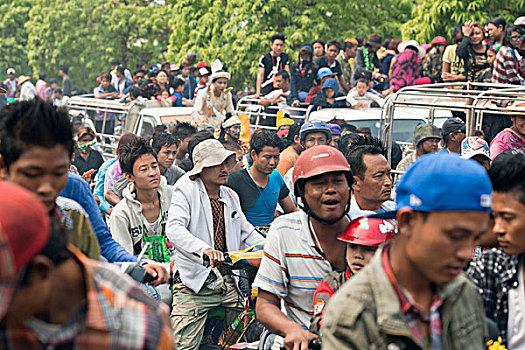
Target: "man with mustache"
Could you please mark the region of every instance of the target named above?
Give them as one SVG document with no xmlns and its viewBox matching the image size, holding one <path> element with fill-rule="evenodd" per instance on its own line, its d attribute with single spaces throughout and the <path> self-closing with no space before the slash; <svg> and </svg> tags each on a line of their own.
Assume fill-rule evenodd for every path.
<svg viewBox="0 0 525 350">
<path fill-rule="evenodd" d="M 461 272 L 470 259 L 478 238 L 489 229 L 492 187 L 486 170 L 474 161 L 462 159 L 456 155 L 439 153 L 426 155 L 417 160 L 406 172 L 396 188 L 397 210 L 369 216 L 390 219 L 395 218 L 398 223 L 398 235 L 391 243 L 381 246 L 367 266 L 358 274 L 341 287 L 328 304 L 322 325 L 323 349 L 473 349 L 483 349 L 488 335 L 482 299 L 476 287 Z"/>
<path fill-rule="evenodd" d="M 236 280 L 231 274 L 222 275 L 217 269 L 211 270 L 203 266 L 203 255 L 208 255 L 212 268 L 220 267 L 224 259 L 224 252 L 235 251 L 264 242 L 263 238 L 246 219 L 242 211 L 238 196 L 234 191 L 226 186 L 229 171 L 236 163 L 235 152 L 227 151 L 217 139 L 206 139 L 198 144 L 192 151 L 193 168 L 176 183 L 173 191 L 166 229 L 167 235 L 176 250 L 174 259 L 179 271 L 174 275 L 172 319 L 178 349 L 197 349 L 201 342 L 208 311 L 220 305 L 226 307 L 228 313 L 242 312 L 242 299 L 237 291 Z M 213 283 L 209 278 L 213 275 L 223 279 L 223 285 Z"/>
</svg>

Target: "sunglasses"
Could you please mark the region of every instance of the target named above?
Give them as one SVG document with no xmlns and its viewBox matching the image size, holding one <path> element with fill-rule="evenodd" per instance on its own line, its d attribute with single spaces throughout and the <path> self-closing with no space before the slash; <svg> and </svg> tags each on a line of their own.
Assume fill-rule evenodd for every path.
<svg viewBox="0 0 525 350">
<path fill-rule="evenodd" d="M 516 35 L 512 36 L 509 36 L 509 39 L 516 41 L 525 38 L 525 35 Z"/>
</svg>

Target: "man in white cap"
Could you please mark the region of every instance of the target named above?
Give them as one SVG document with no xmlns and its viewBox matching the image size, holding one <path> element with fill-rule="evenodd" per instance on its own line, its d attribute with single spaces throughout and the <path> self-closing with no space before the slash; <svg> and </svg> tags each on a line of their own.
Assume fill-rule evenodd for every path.
<svg viewBox="0 0 525 350">
<path fill-rule="evenodd" d="M 257 233 L 244 216 L 237 194 L 226 186 L 229 171 L 235 163 L 235 153 L 226 150 L 218 140 L 208 139 L 198 144 L 193 151 L 192 156 L 194 167 L 178 181 L 173 190 L 166 231 L 168 238 L 176 246 L 175 261 L 178 267 L 173 288 L 173 307 L 171 316 L 178 349 L 197 349 L 201 341 L 208 311 L 222 304 L 229 311 L 241 311 L 242 307 L 233 276 L 225 274 L 223 277 L 217 269 L 224 261 L 224 252 L 240 250 L 264 241 L 263 237 Z M 224 281 L 223 285 L 208 282 L 210 276 L 215 276 Z M 209 256 L 212 270 L 203 266 L 203 255 Z"/>
<path fill-rule="evenodd" d="M 227 142 L 237 144 L 242 149 L 243 154 L 247 154 L 249 151 L 249 146 L 240 140 L 241 130 L 241 122 L 238 116 L 234 115 L 236 116 L 232 116 L 222 123 L 222 127 L 223 131 L 219 139 L 222 143 Z"/>
<path fill-rule="evenodd" d="M 17 90 L 19 90 L 18 85 L 18 80 L 15 75 L 16 73 L 14 68 L 8 68 L 6 74 L 7 72 L 8 79 L 6 79 L 3 83 L 7 88 L 7 92 L 6 97 L 9 98 L 14 98 Z"/>
</svg>

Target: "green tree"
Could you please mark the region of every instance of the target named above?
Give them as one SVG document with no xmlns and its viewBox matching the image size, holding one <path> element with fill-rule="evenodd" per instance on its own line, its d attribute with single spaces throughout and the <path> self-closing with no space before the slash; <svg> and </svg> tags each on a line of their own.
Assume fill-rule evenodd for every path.
<svg viewBox="0 0 525 350">
<path fill-rule="evenodd" d="M 0 38 L 1 42 L 0 47 L 0 71 L 3 77 L 7 68 L 11 67 L 15 68 L 17 74 L 32 75 L 32 70 L 28 63 L 27 48 L 27 33 L 24 27 L 25 23 L 29 20 L 29 12 L 34 4 L 35 0 L 0 0 Z"/>
<path fill-rule="evenodd" d="M 102 71 L 109 69 L 109 62 L 114 58 L 119 58 L 123 65 L 133 68 L 137 61 L 147 61 L 160 60 L 167 45 L 169 30 L 164 7 L 152 7 L 142 4 L 129 4 L 122 2 L 95 0 L 37 0 L 30 13 L 30 19 L 26 26 L 28 33 L 28 49 L 29 63 L 36 72 L 45 71 L 57 78 L 60 65 L 67 65 L 71 68 L 69 73 L 75 87 L 90 89 L 96 85 L 95 80 Z"/>
<path fill-rule="evenodd" d="M 492 18 L 500 16 L 505 18 L 508 22 L 513 23 L 517 16 L 523 13 L 525 6 L 525 0 L 453 0 L 447 1 L 425 0 L 418 0 L 412 12 L 411 18 L 402 28 L 404 38 L 414 38 L 421 42 L 430 42 L 433 37 L 440 35 L 446 37 L 449 42 L 451 41 L 453 28 L 460 23 L 464 23 L 468 20 L 473 20 L 482 23 Z"/>
<path fill-rule="evenodd" d="M 385 37 L 389 36 L 400 37 L 400 24 L 407 20 L 412 6 L 407 0 L 396 1 L 390 0 L 382 0 L 371 3 L 353 1 L 305 0 L 255 0 L 250 2 L 239 0 L 173 0 L 171 3 L 175 25 L 170 39 L 167 58 L 179 62 L 183 61 L 188 50 L 196 52 L 199 58 L 209 61 L 219 58 L 227 65 L 232 75 L 232 84 L 236 87 L 254 85 L 258 60 L 261 55 L 269 51 L 269 38 L 273 33 L 283 32 L 287 39 L 287 47 L 285 51 L 290 54 L 291 59 L 296 59 L 296 51 L 301 44 L 320 38 L 327 40 L 334 38 L 342 39 L 360 34 L 379 33 Z"/>
</svg>

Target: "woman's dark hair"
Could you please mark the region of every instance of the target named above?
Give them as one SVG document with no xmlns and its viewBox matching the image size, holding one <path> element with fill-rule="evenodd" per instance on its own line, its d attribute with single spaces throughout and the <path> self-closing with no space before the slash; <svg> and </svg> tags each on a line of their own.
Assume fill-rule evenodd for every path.
<svg viewBox="0 0 525 350">
<path fill-rule="evenodd" d="M 514 24 L 508 24 L 505 29 L 504 32 L 503 41 L 503 45 L 507 46 L 508 47 L 512 47 L 511 44 L 510 37 L 512 32 L 518 32 L 520 35 L 523 34 L 522 29 L 521 27 L 513 25 Z"/>
<path fill-rule="evenodd" d="M 280 151 L 283 146 L 282 142 L 275 132 L 264 130 L 265 131 L 255 132 L 252 136 L 250 143 L 250 151 L 254 150 L 257 155 L 260 153 L 265 146 L 279 148 Z"/>
<path fill-rule="evenodd" d="M 319 39 L 314 41 L 313 40 L 312 46 L 313 48 L 313 45 L 317 43 L 321 45 L 323 48 L 323 55 L 325 52 L 325 45 L 324 41 L 323 41 Z"/>
<path fill-rule="evenodd" d="M 157 154 L 159 153 L 163 146 L 164 147 L 169 147 L 173 145 L 178 145 L 176 138 L 172 135 L 165 132 L 155 132 L 152 137 L 152 147 Z"/>
<path fill-rule="evenodd" d="M 41 80 L 45 80 L 46 78 L 46 74 L 44 73 L 39 73 L 39 79 Z"/>
<path fill-rule="evenodd" d="M 461 41 L 461 39 L 458 40 L 456 37 L 458 34 L 462 33 L 463 24 L 458 24 L 460 25 L 455 26 L 452 33 L 453 42 L 456 44 L 459 44 Z"/>
<path fill-rule="evenodd" d="M 146 154 L 152 154 L 156 159 L 156 153 L 153 149 L 149 144 L 147 140 L 143 138 L 137 138 L 122 147 L 121 156 L 120 154 L 119 161 L 121 166 L 122 172 L 128 174 L 133 175 L 133 167 L 138 158 Z"/>
<path fill-rule="evenodd" d="M 171 86 L 175 89 L 176 89 L 180 86 L 183 86 L 185 84 L 183 80 L 179 78 L 175 78 L 172 83 L 173 86 Z"/>
<path fill-rule="evenodd" d="M 516 194 L 520 202 L 525 205 L 525 153 L 515 150 L 513 151 L 506 151 L 501 153 L 494 159 L 488 172 L 493 188 L 494 192 L 510 193 L 512 192 Z"/>
<path fill-rule="evenodd" d="M 35 146 L 39 146 L 45 148 L 52 148 L 58 145 L 63 146 L 71 157 L 74 145 L 72 128 L 68 114 L 62 110 L 58 110 L 48 103 L 37 98 L 31 101 L 17 102 L 6 105 L 0 112 L 0 151 L 7 169 L 29 148 Z"/>
<path fill-rule="evenodd" d="M 294 143 L 295 137 L 299 135 L 302 124 L 303 123 L 299 123 L 295 122 L 297 123 L 292 124 L 289 129 L 288 134 L 286 137 L 287 146 L 291 145 Z"/>
<path fill-rule="evenodd" d="M 142 96 L 143 92 L 138 86 L 131 86 L 129 90 L 130 96 L 130 97 L 134 98 L 138 98 L 138 97 Z"/>
<path fill-rule="evenodd" d="M 368 38 L 364 35 L 358 35 L 354 38 L 358 41 L 358 46 L 360 46 L 360 47 L 364 45 L 364 43 L 367 39 Z"/>
</svg>

